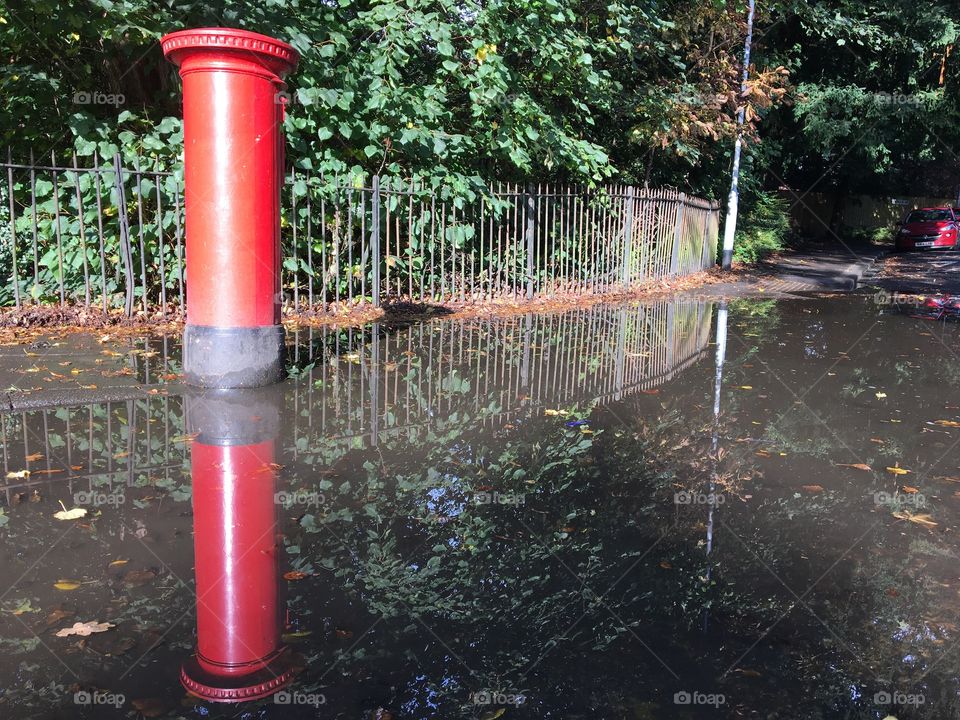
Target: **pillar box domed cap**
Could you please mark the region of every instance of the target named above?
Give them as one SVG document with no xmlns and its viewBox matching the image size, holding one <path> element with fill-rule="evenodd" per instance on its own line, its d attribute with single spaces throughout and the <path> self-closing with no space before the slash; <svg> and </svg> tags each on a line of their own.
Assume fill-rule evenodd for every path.
<svg viewBox="0 0 960 720">
<path fill-rule="evenodd" d="M 299 61 L 299 53 L 288 43 L 257 33 L 233 28 L 197 28 L 173 32 L 161 38 L 161 46 L 165 56 L 172 62 L 184 69 L 184 63 L 193 57 L 202 57 L 229 66 L 235 63 L 242 65 L 254 62 L 267 68 L 280 77 L 294 71 Z"/>
</svg>

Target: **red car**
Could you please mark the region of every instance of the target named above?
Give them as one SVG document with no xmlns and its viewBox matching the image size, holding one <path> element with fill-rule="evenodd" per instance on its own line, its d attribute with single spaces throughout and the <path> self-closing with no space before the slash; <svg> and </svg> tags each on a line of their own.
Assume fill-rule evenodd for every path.
<svg viewBox="0 0 960 720">
<path fill-rule="evenodd" d="M 902 250 L 945 248 L 958 248 L 958 226 L 960 226 L 960 212 L 952 208 L 922 208 L 911 211 L 902 222 L 895 238 L 896 250 Z"/>
</svg>

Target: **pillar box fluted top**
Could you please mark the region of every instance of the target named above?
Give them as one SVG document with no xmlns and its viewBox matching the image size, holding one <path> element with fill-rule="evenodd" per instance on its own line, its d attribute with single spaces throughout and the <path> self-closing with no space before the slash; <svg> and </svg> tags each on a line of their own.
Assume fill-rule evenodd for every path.
<svg viewBox="0 0 960 720">
<path fill-rule="evenodd" d="M 184 338 L 184 372 L 187 383 L 207 387 L 231 388 L 261 386 L 279 381 L 283 376 L 284 331 L 281 324 L 280 239 L 280 196 L 284 174 L 284 77 L 295 69 L 300 56 L 289 44 L 257 33 L 229 28 L 201 28 L 174 32 L 160 39 L 164 55 L 178 67 L 183 83 L 184 159 L 187 305 Z"/>
<path fill-rule="evenodd" d="M 226 28 L 198 28 L 169 33 L 160 40 L 165 57 L 189 73 L 191 63 L 220 63 L 225 69 L 254 70 L 246 64 L 251 63 L 271 72 L 279 78 L 295 70 L 300 56 L 293 47 L 282 41 L 255 32 Z M 210 50 L 223 52 L 213 55 Z"/>
</svg>

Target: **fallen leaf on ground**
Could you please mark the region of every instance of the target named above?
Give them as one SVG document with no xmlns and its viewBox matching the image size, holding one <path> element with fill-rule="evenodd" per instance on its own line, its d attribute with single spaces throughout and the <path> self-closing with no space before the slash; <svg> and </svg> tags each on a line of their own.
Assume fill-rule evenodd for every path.
<svg viewBox="0 0 960 720">
<path fill-rule="evenodd" d="M 55 513 L 53 517 L 59 520 L 74 520 L 86 516 L 87 512 L 86 508 L 75 508 L 68 510 L 63 503 L 59 500 L 61 507 L 64 509 Z"/>
<path fill-rule="evenodd" d="M 166 710 L 166 705 L 163 700 L 156 698 L 148 698 L 144 699 L 136 699 L 132 701 L 132 706 L 142 715 L 147 718 L 158 717 L 164 714 Z"/>
<path fill-rule="evenodd" d="M 126 585 L 131 586 L 140 586 L 152 581 L 157 577 L 156 573 L 150 570 L 131 570 L 124 575 L 123 580 Z"/>
<path fill-rule="evenodd" d="M 308 574 L 304 572 L 300 571 L 289 571 L 283 575 L 284 579 L 289 581 L 293 581 L 300 580 L 308 576 Z"/>
<path fill-rule="evenodd" d="M 955 428 L 960 428 L 960 422 L 949 420 L 938 420 L 933 423 L 940 426 Z"/>
<path fill-rule="evenodd" d="M 929 514 L 911 514 L 907 512 L 898 511 L 891 514 L 895 517 L 895 518 L 908 521 L 928 528 L 932 528 L 938 525 Z"/>
<path fill-rule="evenodd" d="M 26 461 L 31 462 L 37 461 L 43 458 L 45 456 L 40 453 L 33 453 L 26 456 L 25 459 Z"/>
<path fill-rule="evenodd" d="M 62 591 L 71 591 L 76 589 L 80 587 L 81 583 L 76 581 L 68 580 L 60 580 L 54 584 L 55 588 Z"/>
<path fill-rule="evenodd" d="M 803 485 L 801 488 L 808 492 L 815 493 L 823 492 L 824 488 L 818 484 L 811 485 Z"/>
<path fill-rule="evenodd" d="M 919 492 L 919 489 L 916 487 L 904 485 L 902 487 L 902 491 L 907 494 L 914 494 Z"/>
<path fill-rule="evenodd" d="M 836 465 L 836 467 L 843 467 L 861 470 L 866 471 L 870 471 L 873 469 L 868 465 L 864 463 L 845 464 L 841 463 Z"/>
<path fill-rule="evenodd" d="M 886 468 L 887 471 L 895 475 L 904 475 L 912 473 L 907 469 L 901 468 L 898 463 L 895 466 Z"/>
<path fill-rule="evenodd" d="M 85 622 L 77 622 L 72 627 L 59 630 L 56 634 L 57 637 L 67 637 L 73 635 L 84 636 L 88 636 L 94 633 L 104 632 L 116 625 L 109 623 L 101 623 L 94 620 Z"/>
</svg>

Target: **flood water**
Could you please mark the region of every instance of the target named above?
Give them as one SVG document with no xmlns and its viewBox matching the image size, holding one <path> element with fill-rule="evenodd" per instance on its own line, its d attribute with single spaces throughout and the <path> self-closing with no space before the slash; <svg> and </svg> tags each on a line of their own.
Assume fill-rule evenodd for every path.
<svg viewBox="0 0 960 720">
<path fill-rule="evenodd" d="M 595 307 L 568 313 L 290 333 L 291 379 L 271 390 L 179 394 L 1 415 L 4 473 L 0 538 L 0 717 L 331 718 L 871 718 L 956 717 L 960 711 L 960 569 L 957 534 L 960 523 L 960 324 L 923 320 L 864 295 L 842 297 Z M 154 338 L 107 343 L 99 370 L 154 381 L 180 372 L 175 338 Z M 56 519 L 61 504 L 88 511 L 78 519 Z"/>
</svg>

